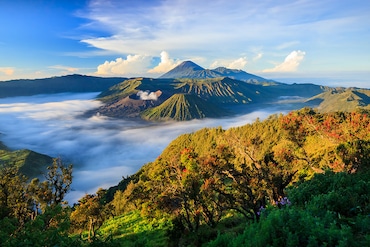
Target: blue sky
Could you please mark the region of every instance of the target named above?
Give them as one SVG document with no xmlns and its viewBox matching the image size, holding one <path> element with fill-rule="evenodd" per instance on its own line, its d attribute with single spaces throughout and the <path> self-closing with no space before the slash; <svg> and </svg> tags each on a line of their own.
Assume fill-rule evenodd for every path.
<svg viewBox="0 0 370 247">
<path fill-rule="evenodd" d="M 184 60 L 191 60 L 205 68 L 214 68 L 220 66 L 239 69 L 271 79 L 278 79 L 283 82 L 311 82 L 325 85 L 370 87 L 370 1 L 358 0 L 296 0 L 211 0 L 156 0 L 152 1 L 136 0 L 88 0 L 84 1 L 28 0 L 0 0 L 0 80 L 49 77 L 75 73 L 100 76 L 121 76 L 125 77 L 140 76 L 157 77 Z"/>
</svg>

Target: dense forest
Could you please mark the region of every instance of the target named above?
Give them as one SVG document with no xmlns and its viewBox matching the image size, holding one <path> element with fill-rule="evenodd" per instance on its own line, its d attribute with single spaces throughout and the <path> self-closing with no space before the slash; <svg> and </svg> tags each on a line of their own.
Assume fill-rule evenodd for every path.
<svg viewBox="0 0 370 247">
<path fill-rule="evenodd" d="M 44 180 L 25 178 L 16 166 L 2 165 L 0 184 L 0 246 L 246 246 L 368 246 L 370 242 L 370 112 L 365 110 L 349 112 L 320 113 L 308 107 L 285 115 L 273 115 L 265 120 L 225 130 L 221 128 L 205 128 L 193 133 L 185 134 L 172 141 L 157 159 L 145 165 L 136 173 L 123 179 L 117 186 L 107 189 L 100 189 L 94 194 L 87 194 L 74 205 L 69 205 L 63 201 L 72 181 L 72 165 L 67 165 L 57 158 L 49 168 Z"/>
</svg>

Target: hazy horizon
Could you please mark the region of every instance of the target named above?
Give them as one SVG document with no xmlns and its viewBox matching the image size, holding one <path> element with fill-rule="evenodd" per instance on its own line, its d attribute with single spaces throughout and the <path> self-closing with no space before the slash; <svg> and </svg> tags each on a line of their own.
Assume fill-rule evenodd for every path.
<svg viewBox="0 0 370 247">
<path fill-rule="evenodd" d="M 309 75 L 303 74 L 285 75 L 273 73 L 266 74 L 264 78 L 266 79 L 288 84 L 306 84 L 306 83 L 332 87 L 352 87 L 365 88 L 370 89 L 370 72 L 364 71 L 359 71 L 357 72 L 338 72 L 333 75 L 320 74 L 320 73 Z M 69 73 L 71 74 L 59 75 L 56 76 L 60 76 L 64 76 L 77 74 L 79 75 L 90 76 L 107 77 L 105 78 L 114 77 L 119 77 L 126 78 L 123 76 L 103 75 L 87 74 Z M 0 83 L 4 82 L 20 80 L 26 80 L 41 79 L 50 78 L 55 76 L 48 77 L 22 78 L 15 78 L 7 80 L 0 80 Z M 262 76 L 258 74 L 254 74 L 257 76 Z M 146 77 L 144 76 L 136 76 L 139 77 Z M 128 78 L 135 78 L 133 77 L 125 77 Z M 159 78 L 158 77 L 151 77 L 153 78 Z M 248 73 L 248 71 L 244 71 Z"/>
</svg>

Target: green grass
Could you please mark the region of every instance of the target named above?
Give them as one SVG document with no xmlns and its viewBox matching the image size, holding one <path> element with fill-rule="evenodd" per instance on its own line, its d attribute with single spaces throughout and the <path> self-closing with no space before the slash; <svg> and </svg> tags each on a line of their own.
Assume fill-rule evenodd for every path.
<svg viewBox="0 0 370 247">
<path fill-rule="evenodd" d="M 9 165 L 14 165 L 16 166 L 21 170 L 19 171 L 28 177 L 31 178 L 38 176 L 43 172 L 46 171 L 46 167 L 52 164 L 52 158 L 48 156 L 34 152 L 30 150 L 18 150 L 14 151 L 2 150 L 0 148 L 0 164 Z"/>
<path fill-rule="evenodd" d="M 119 240 L 120 246 L 168 246 L 168 241 L 169 241 L 167 233 L 172 227 L 172 224 L 169 218 L 165 217 L 158 219 L 153 218 L 153 219 L 141 216 L 139 211 L 133 211 L 126 214 L 112 218 L 113 219 L 108 220 L 101 226 L 97 232 L 97 235 L 102 238 L 106 238 L 110 236 L 115 240 Z"/>
</svg>

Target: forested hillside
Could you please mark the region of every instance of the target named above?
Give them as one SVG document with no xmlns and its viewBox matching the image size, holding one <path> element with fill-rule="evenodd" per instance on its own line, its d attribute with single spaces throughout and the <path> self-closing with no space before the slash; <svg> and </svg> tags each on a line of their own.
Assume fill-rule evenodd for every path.
<svg viewBox="0 0 370 247">
<path fill-rule="evenodd" d="M 1 229 L 0 240 L 4 246 L 15 246 L 25 242 L 37 246 L 52 245 L 67 246 L 282 246 L 367 246 L 370 242 L 370 179 L 370 119 L 368 111 L 321 113 L 307 108 L 284 115 L 273 115 L 263 121 L 258 120 L 252 124 L 225 130 L 221 128 L 206 128 L 193 133 L 181 135 L 168 146 L 157 159 L 145 165 L 135 174 L 124 179 L 116 186 L 107 190 L 100 189 L 96 194 L 84 196 L 75 206 L 60 206 L 64 195 L 53 196 L 56 191 L 66 192 L 68 188 L 70 170 L 56 162 L 50 169 L 49 179 L 35 191 L 36 181 L 21 186 L 15 182 L 21 178 L 13 172 L 5 184 L 3 175 L 0 186 L 1 213 Z M 15 211 L 13 201 L 8 199 L 12 193 L 18 193 L 34 204 L 22 206 L 22 216 L 33 214 L 35 205 L 39 205 L 40 215 L 32 217 L 22 217 Z M 50 197 L 39 197 L 44 193 L 50 193 Z"/>
</svg>

